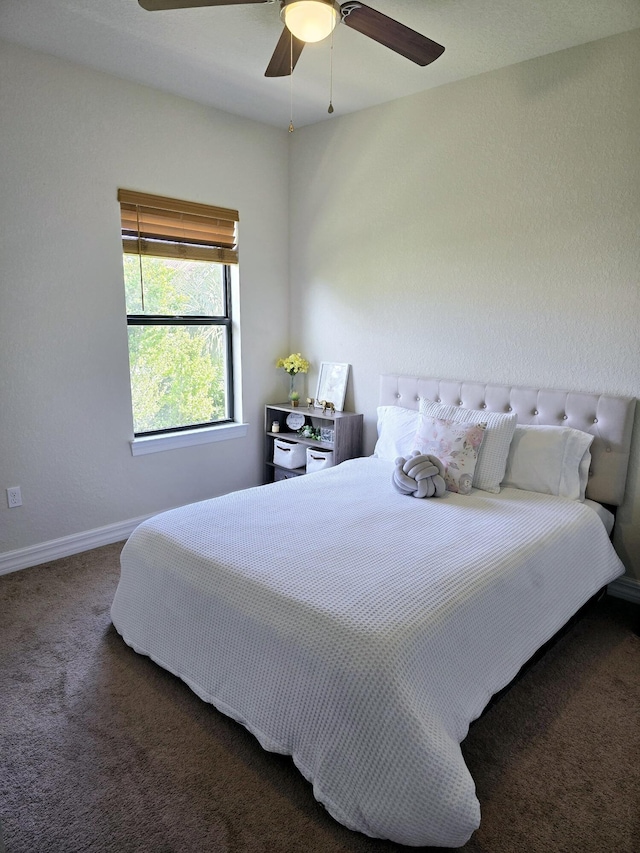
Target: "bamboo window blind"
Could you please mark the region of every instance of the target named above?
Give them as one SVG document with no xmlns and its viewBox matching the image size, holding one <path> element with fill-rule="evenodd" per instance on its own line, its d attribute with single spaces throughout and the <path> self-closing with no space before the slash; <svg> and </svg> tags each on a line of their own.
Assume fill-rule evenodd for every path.
<svg viewBox="0 0 640 853">
<path fill-rule="evenodd" d="M 228 264 L 238 264 L 237 233 L 238 211 L 234 210 L 127 190 L 119 189 L 118 194 L 121 210 L 123 249 L 125 253 L 160 257 L 210 261 Z"/>
</svg>

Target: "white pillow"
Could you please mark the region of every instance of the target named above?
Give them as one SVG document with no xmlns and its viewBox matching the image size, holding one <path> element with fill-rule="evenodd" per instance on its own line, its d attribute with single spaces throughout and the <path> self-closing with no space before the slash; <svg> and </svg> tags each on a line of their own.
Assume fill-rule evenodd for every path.
<svg viewBox="0 0 640 853">
<path fill-rule="evenodd" d="M 479 451 L 478 459 L 473 478 L 473 487 L 492 493 L 500 493 L 500 484 L 504 478 L 508 453 L 518 417 L 515 413 L 496 413 L 483 410 L 473 410 L 460 407 L 434 403 L 423 399 L 420 403 L 420 412 L 425 415 L 458 422 L 486 422 L 485 436 Z"/>
<path fill-rule="evenodd" d="M 562 496 L 584 502 L 589 469 L 591 461 L 590 447 L 594 437 L 586 432 L 568 427 L 539 425 L 517 425 L 508 456 L 505 476 L 502 486 Z"/>
<path fill-rule="evenodd" d="M 415 448 L 415 438 L 420 419 L 419 411 L 396 406 L 382 406 L 377 408 L 377 421 L 378 439 L 375 446 L 373 456 L 394 462 L 397 457 L 401 456 L 407 458 Z"/>
</svg>

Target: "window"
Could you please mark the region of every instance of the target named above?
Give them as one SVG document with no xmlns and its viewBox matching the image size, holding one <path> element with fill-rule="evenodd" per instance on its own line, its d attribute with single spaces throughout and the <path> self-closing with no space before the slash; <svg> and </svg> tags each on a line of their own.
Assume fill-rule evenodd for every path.
<svg viewBox="0 0 640 853">
<path fill-rule="evenodd" d="M 117 194 L 121 207 L 124 273 L 128 330 L 131 387 L 135 436 L 149 436 L 232 422 L 234 417 L 233 394 L 231 297 L 231 264 L 237 264 L 236 231 L 237 211 L 123 190 Z"/>
</svg>

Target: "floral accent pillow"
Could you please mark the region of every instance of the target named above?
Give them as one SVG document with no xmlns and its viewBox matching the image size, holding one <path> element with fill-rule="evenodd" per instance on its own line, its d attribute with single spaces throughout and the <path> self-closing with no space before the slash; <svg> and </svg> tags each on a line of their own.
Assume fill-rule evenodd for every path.
<svg viewBox="0 0 640 853">
<path fill-rule="evenodd" d="M 415 448 L 423 454 L 430 454 L 438 457 L 445 467 L 444 477 L 447 490 L 464 495 L 470 494 L 479 450 L 485 434 L 486 423 L 463 423 L 422 415 L 415 439 Z"/>
</svg>

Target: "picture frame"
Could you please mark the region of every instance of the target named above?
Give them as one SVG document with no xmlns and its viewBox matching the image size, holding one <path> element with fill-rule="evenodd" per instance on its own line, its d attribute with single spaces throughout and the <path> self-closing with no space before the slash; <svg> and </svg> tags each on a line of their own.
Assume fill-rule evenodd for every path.
<svg viewBox="0 0 640 853">
<path fill-rule="evenodd" d="M 321 362 L 319 371 L 315 402 L 316 407 L 322 408 L 321 401 L 327 401 L 333 403 L 335 410 L 341 412 L 343 409 L 350 368 L 350 364 L 346 363 Z"/>
<path fill-rule="evenodd" d="M 326 443 L 332 444 L 334 441 L 334 429 L 327 427 L 320 427 L 320 440 Z"/>
</svg>

